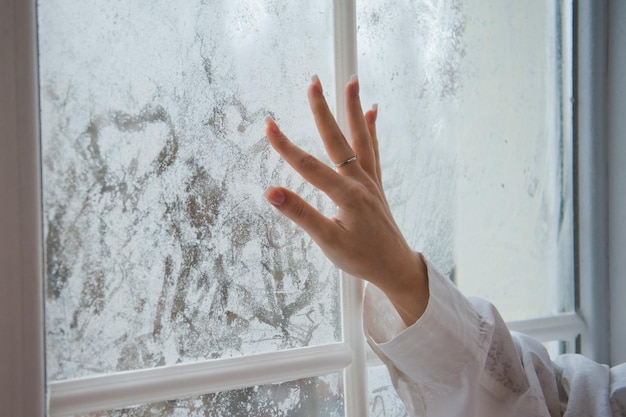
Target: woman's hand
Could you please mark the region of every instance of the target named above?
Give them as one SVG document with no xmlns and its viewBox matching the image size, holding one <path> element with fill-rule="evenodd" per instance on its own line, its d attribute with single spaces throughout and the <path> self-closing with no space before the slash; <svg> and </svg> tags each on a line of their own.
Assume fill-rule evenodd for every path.
<svg viewBox="0 0 626 417">
<path fill-rule="evenodd" d="M 427 268 L 421 255 L 411 250 L 395 223 L 385 197 L 382 184 L 376 127 L 377 107 L 364 114 L 360 104 L 358 79 L 354 76 L 346 87 L 346 104 L 349 122 L 350 137 L 348 142 L 342 133 L 327 105 L 319 78 L 315 77 L 307 93 L 316 124 L 330 158 L 336 165 L 336 170 L 321 162 L 295 145 L 282 133 L 274 120 L 268 117 L 266 132 L 272 146 L 303 178 L 322 191 L 338 206 L 337 213 L 331 218 L 326 217 L 296 194 L 281 187 L 268 189 L 266 196 L 270 203 L 308 233 L 336 266 L 351 275 L 369 281 L 381 289 L 390 299 L 407 325 L 413 324 L 423 313 L 428 302 Z"/>
</svg>

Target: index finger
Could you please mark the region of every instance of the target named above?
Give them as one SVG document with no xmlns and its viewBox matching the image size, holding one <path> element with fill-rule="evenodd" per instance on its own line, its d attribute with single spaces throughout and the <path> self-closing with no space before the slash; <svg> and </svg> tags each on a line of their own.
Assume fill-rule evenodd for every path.
<svg viewBox="0 0 626 417">
<path fill-rule="evenodd" d="M 266 133 L 269 141 L 272 146 L 304 179 L 323 192 L 340 207 L 345 194 L 346 182 L 348 179 L 339 174 L 327 165 L 323 163 L 291 142 L 280 130 L 277 124 L 271 117 L 266 118 Z"/>
</svg>

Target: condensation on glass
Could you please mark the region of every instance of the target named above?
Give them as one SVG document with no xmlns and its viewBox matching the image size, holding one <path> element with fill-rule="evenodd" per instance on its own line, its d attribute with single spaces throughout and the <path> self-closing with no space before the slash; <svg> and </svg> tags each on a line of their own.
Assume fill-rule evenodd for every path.
<svg viewBox="0 0 626 417">
<path fill-rule="evenodd" d="M 142 405 L 134 407 L 99 413 L 91 413 L 79 417 L 145 417 L 157 415 L 161 417 L 307 417 L 311 416 L 320 417 L 344 417 L 343 385 L 341 373 L 327 376 L 303 379 L 274 385 L 255 386 L 245 389 L 223 392 L 195 397 Z"/>
<path fill-rule="evenodd" d="M 327 199 L 302 180 L 272 152 L 264 138 L 264 117 L 272 114 L 295 142 L 325 160 L 304 93 L 313 72 L 320 76 L 328 92 L 333 91 L 332 1 L 194 1 L 181 4 L 162 0 L 138 2 L 39 0 L 39 22 L 46 275 L 47 375 L 52 380 L 333 342 L 341 339 L 338 273 L 309 239 L 267 205 L 261 194 L 268 186 L 281 184 L 295 190 L 328 214 L 334 209 Z M 560 2 L 456 0 L 399 0 L 392 3 L 357 0 L 359 71 L 364 104 L 378 102 L 381 154 L 386 191 L 399 225 L 414 248 L 423 252 L 467 294 L 491 299 L 508 320 L 543 316 L 572 308 L 571 235 L 571 142 L 563 133 L 564 115 L 561 86 L 568 67 L 562 61 Z M 257 387 L 111 412 L 105 415 L 294 415 L 343 415 L 341 377 L 265 387 Z M 370 410 L 373 416 L 404 416 L 383 366 L 369 370 Z"/>
<path fill-rule="evenodd" d="M 306 103 L 306 89 L 315 70 L 333 92 L 331 3 L 324 1 L 196 1 L 181 3 L 166 1 L 96 1 L 40 0 L 38 7 L 40 55 L 43 185 L 45 244 L 47 375 L 50 381 L 96 374 L 335 342 L 341 339 L 338 273 L 308 237 L 269 207 L 262 195 L 267 186 L 281 184 L 296 190 L 325 212 L 332 209 L 327 200 L 302 181 L 270 148 L 264 136 L 264 117 L 273 114 L 297 143 L 319 156 L 324 155 Z"/>
<path fill-rule="evenodd" d="M 568 64 L 561 55 L 563 44 L 560 1 L 487 2 L 480 0 L 452 0 L 435 2 L 404 0 L 394 2 L 393 6 L 373 0 L 362 0 L 358 3 L 358 22 L 359 70 L 364 98 L 380 105 L 378 127 L 385 184 L 390 202 L 401 228 L 414 248 L 423 252 L 441 269 L 452 278 L 466 295 L 476 295 L 492 301 L 507 321 L 544 316 L 573 309 L 572 236 L 572 193 L 571 138 L 564 137 L 565 112 L 562 85 L 567 79 Z"/>
<path fill-rule="evenodd" d="M 546 316 L 573 308 L 571 138 L 564 137 L 565 114 L 561 87 L 567 79 L 568 64 L 560 54 L 564 46 L 560 9 L 562 2 L 529 1 L 507 2 L 472 0 L 453 0 L 434 2 L 407 0 L 395 1 L 393 7 L 373 0 L 357 1 L 359 64 L 363 100 L 379 104 L 378 128 L 385 187 L 399 225 L 414 249 L 422 251 L 468 295 L 480 296 L 493 302 L 507 320 Z M 405 416 L 404 408 L 396 395 L 392 395 L 392 385 L 385 367 L 374 367 L 369 370 L 370 416 Z M 569 350 L 562 342 L 548 345 L 554 354 Z"/>
</svg>

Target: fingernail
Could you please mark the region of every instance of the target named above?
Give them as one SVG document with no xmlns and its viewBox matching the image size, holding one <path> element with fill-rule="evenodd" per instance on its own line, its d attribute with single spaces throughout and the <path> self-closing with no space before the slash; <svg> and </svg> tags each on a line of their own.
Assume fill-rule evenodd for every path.
<svg viewBox="0 0 626 417">
<path fill-rule="evenodd" d="M 376 103 L 374 103 L 371 108 L 370 113 L 371 111 L 372 117 L 371 122 L 376 122 L 378 114 L 378 104 Z"/>
<path fill-rule="evenodd" d="M 268 116 L 266 118 L 266 124 L 270 131 L 275 134 L 281 134 L 280 129 L 276 122 L 272 117 Z"/>
<path fill-rule="evenodd" d="M 268 200 L 273 206 L 278 208 L 279 207 L 283 204 L 286 198 L 286 195 L 282 190 L 278 189 L 271 189 L 267 191 L 266 191 L 265 195 Z"/>
<path fill-rule="evenodd" d="M 358 76 L 357 74 L 353 74 L 350 78 L 349 84 L 351 87 L 352 93 L 355 97 L 359 95 L 359 89 L 360 91 Z"/>
<path fill-rule="evenodd" d="M 321 94 L 319 95 L 323 94 L 323 91 L 320 79 L 319 78 L 317 75 L 313 75 L 312 80 L 312 84 L 315 88 L 316 93 Z"/>
</svg>

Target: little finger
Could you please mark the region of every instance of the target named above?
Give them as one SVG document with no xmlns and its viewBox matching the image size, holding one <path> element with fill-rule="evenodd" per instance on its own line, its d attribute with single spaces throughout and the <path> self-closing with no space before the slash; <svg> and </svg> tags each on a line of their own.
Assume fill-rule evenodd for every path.
<svg viewBox="0 0 626 417">
<path fill-rule="evenodd" d="M 378 182 L 382 187 L 382 173 L 380 163 L 380 159 L 379 144 L 377 136 L 376 122 L 378 114 L 378 105 L 374 104 L 371 109 L 366 112 L 365 117 L 366 122 L 367 126 L 372 142 L 372 147 L 374 154 L 375 167 L 376 177 Z"/>
<path fill-rule="evenodd" d="M 359 161 L 361 166 L 371 177 L 375 177 L 376 173 L 375 156 L 367 124 L 363 114 L 359 92 L 359 81 L 357 76 L 353 75 L 345 90 L 347 113 L 351 136 L 350 144 L 359 157 Z"/>
</svg>

